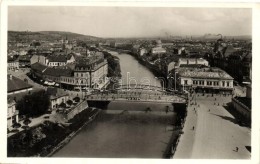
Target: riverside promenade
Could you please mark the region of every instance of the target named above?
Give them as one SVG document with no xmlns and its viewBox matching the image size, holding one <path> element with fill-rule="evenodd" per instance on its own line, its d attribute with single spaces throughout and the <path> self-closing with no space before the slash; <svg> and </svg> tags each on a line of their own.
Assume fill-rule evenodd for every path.
<svg viewBox="0 0 260 164">
<path fill-rule="evenodd" d="M 231 101 L 231 96 L 216 95 L 213 97 L 205 95 L 197 94 L 196 98 L 194 97 L 190 103 L 188 107 L 188 112 L 186 120 L 183 131 L 184 132 L 180 138 L 176 151 L 173 158 L 176 159 L 250 159 L 251 153 L 247 150 L 246 146 L 251 146 L 251 129 L 249 128 L 240 126 L 237 121 L 224 107 L 227 103 Z M 196 99 L 197 105 L 194 104 Z M 238 151 L 236 151 L 236 147 L 238 147 Z"/>
</svg>

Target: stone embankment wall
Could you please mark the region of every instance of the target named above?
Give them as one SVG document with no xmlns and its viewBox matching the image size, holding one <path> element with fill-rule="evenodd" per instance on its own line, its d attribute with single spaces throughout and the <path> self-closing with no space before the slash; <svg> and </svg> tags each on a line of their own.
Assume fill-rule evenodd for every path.
<svg viewBox="0 0 260 164">
<path fill-rule="evenodd" d="M 66 113 L 68 114 L 64 113 L 63 115 L 66 120 L 68 120 L 72 119 L 75 115 L 79 113 L 88 107 L 88 105 L 87 101 L 83 101 L 78 104 L 76 105 L 78 106 L 73 107 L 70 112 Z"/>
</svg>

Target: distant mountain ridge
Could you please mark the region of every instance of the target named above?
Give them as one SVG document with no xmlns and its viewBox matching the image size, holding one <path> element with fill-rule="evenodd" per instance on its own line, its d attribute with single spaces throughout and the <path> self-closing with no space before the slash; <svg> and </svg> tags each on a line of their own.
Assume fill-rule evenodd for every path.
<svg viewBox="0 0 260 164">
<path fill-rule="evenodd" d="M 80 34 L 76 33 L 60 31 L 39 31 L 35 32 L 27 31 L 8 31 L 8 41 L 15 41 L 13 40 L 20 41 L 28 41 L 30 42 L 34 40 L 45 40 L 49 41 L 56 40 L 64 39 L 68 38 L 68 40 L 76 40 L 89 41 L 93 41 L 102 40 L 102 38 L 95 37 L 93 36 Z"/>
</svg>

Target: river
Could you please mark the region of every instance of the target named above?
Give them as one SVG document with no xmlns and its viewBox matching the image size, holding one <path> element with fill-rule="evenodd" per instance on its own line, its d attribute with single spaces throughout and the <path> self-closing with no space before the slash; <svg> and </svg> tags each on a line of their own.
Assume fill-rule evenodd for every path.
<svg viewBox="0 0 260 164">
<path fill-rule="evenodd" d="M 128 54 L 122 53 L 123 54 L 118 54 L 118 53 L 113 51 L 109 51 L 111 54 L 118 57 L 120 61 L 120 65 L 122 77 L 122 83 L 123 85 L 134 84 L 148 84 L 149 82 L 149 85 L 161 87 L 161 83 L 160 80 L 157 79 L 149 69 L 142 65 L 132 56 Z"/>
<path fill-rule="evenodd" d="M 53 155 L 53 157 L 88 157 L 97 158 L 101 157 L 112 158 L 162 158 L 168 144 L 172 135 L 173 131 L 166 129 L 171 129 L 175 119 L 175 113 L 165 113 L 166 108 L 172 109 L 172 105 L 169 103 L 159 103 L 161 104 L 142 102 L 112 102 L 108 105 L 107 110 L 103 110 L 93 122 L 86 126 L 66 145 L 60 150 Z M 141 84 L 145 78 L 146 84 L 149 80 L 150 85 L 161 86 L 161 84 L 147 68 L 142 65 L 133 57 L 127 54 L 119 54 L 116 52 L 110 52 L 111 54 L 119 57 L 122 77 L 122 84 Z M 149 107 L 151 112 L 144 111 Z"/>
</svg>

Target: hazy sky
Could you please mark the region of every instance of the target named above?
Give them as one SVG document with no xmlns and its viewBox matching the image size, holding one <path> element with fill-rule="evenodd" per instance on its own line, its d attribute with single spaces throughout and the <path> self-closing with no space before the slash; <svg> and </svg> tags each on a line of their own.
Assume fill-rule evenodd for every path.
<svg viewBox="0 0 260 164">
<path fill-rule="evenodd" d="M 144 37 L 159 36 L 166 36 L 166 33 L 173 35 L 202 35 L 206 33 L 229 35 L 251 35 L 252 29 L 252 22 L 251 9 L 240 9 L 224 8 L 220 9 L 214 8 L 162 8 L 126 7 L 56 7 L 35 7 L 13 6 L 8 8 L 8 30 L 12 30 L 23 31 L 27 30 L 32 31 L 66 31 L 101 37 L 135 37 L 140 36 Z"/>
</svg>

